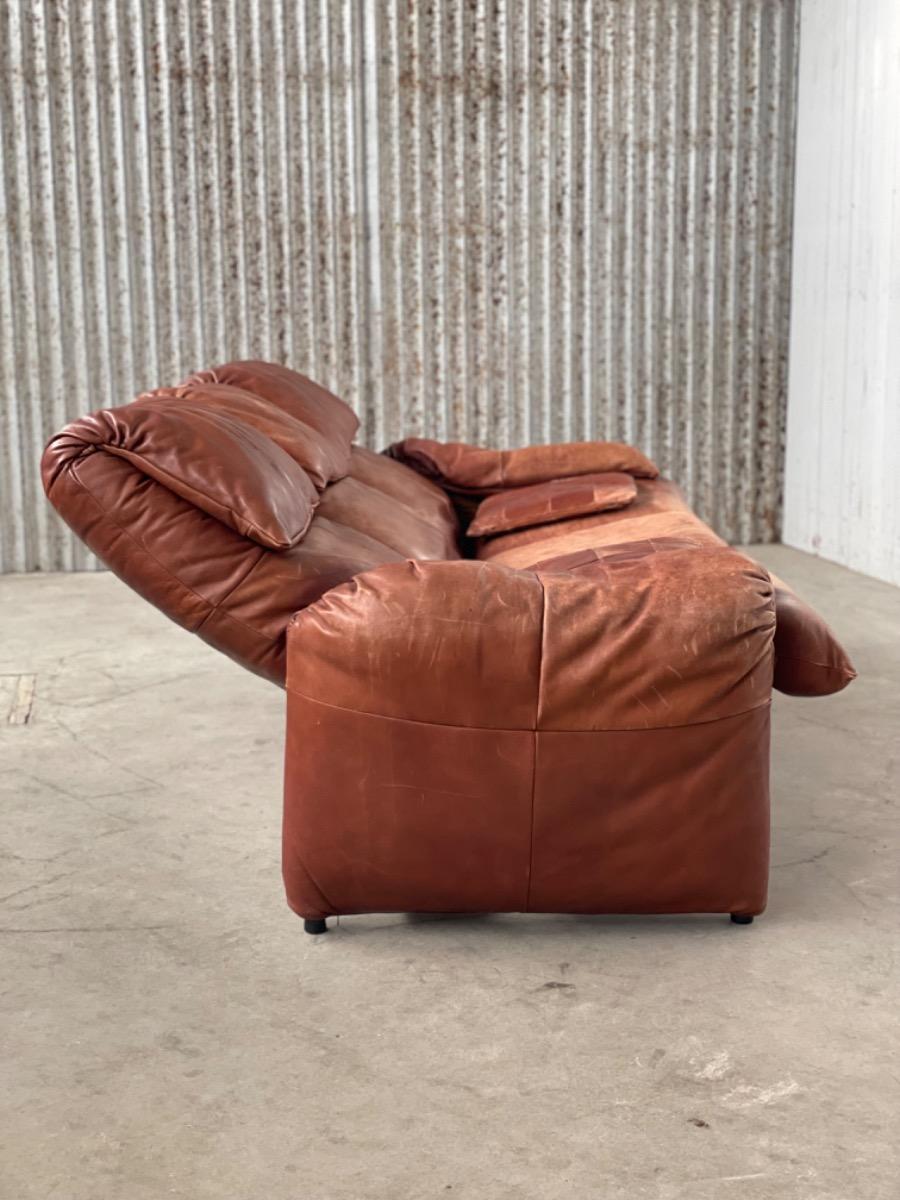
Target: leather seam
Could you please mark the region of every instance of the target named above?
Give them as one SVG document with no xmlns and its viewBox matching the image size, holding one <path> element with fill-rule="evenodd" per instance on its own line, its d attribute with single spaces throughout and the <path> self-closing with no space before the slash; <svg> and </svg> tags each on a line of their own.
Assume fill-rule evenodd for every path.
<svg viewBox="0 0 900 1200">
<path fill-rule="evenodd" d="M 296 848 L 291 848 L 292 859 L 306 875 L 313 886 L 322 902 L 321 909 L 326 915 L 339 915 L 340 911 L 325 894 L 318 881 L 308 867 L 302 854 L 297 853 Z M 284 874 L 288 874 L 285 869 Z"/>
<path fill-rule="evenodd" d="M 436 531 L 443 531 L 442 525 L 419 513 L 413 506 L 373 483 L 368 482 L 348 472 L 348 477 L 375 491 L 381 496 L 395 504 L 400 505 L 406 511 L 417 517 Z M 450 510 L 450 519 L 456 523 L 456 533 L 459 533 L 459 522 L 456 517 L 452 502 L 444 489 L 425 476 L 419 476 L 423 481 L 434 486 L 441 495 L 448 503 Z M 385 449 L 379 452 L 371 451 L 381 457 L 391 458 Z M 352 449 L 360 449 L 355 445 Z"/>
<path fill-rule="evenodd" d="M 776 664 L 783 662 L 793 662 L 811 666 L 827 671 L 844 675 L 851 674 L 855 677 L 857 673 L 855 670 L 836 665 L 822 663 L 815 660 L 801 657 L 786 655 L 779 655 L 776 650 L 775 655 Z"/>
<path fill-rule="evenodd" d="M 534 855 L 535 809 L 537 773 L 538 738 L 538 726 L 541 709 L 541 693 L 543 674 L 545 636 L 546 624 L 546 591 L 542 580 L 536 575 L 540 587 L 542 600 L 538 663 L 537 691 L 535 705 L 534 727 L 532 734 L 532 777 L 531 786 L 529 854 L 524 911 L 529 912 L 530 908 Z"/>
<path fill-rule="evenodd" d="M 199 632 L 210 618 L 216 613 L 224 611 L 222 607 L 249 578 L 262 561 L 267 552 L 266 548 L 261 548 L 259 555 L 245 572 L 219 600 L 203 619 L 195 632 Z M 224 613 L 231 618 L 231 613 Z M 243 623 L 238 620 L 239 625 Z"/>
<path fill-rule="evenodd" d="M 287 685 L 285 691 L 302 700 L 338 711 L 378 719 L 408 724 L 491 733 L 577 734 L 620 733 L 649 733 L 657 731 L 691 728 L 728 721 L 771 707 L 771 699 L 747 709 L 734 713 L 698 721 L 667 725 L 586 729 L 537 729 L 533 726 L 519 727 L 470 726 L 444 722 L 434 722 L 387 714 L 382 714 L 331 703 L 305 694 Z"/>
</svg>

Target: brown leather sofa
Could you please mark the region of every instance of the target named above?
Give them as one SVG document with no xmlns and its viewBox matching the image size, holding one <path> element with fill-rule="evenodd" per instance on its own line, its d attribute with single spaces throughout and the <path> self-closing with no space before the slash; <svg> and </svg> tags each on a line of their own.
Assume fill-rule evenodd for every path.
<svg viewBox="0 0 900 1200">
<path fill-rule="evenodd" d="M 771 687 L 802 696 L 837 692 L 855 673 L 821 618 L 758 564 L 725 544 L 689 510 L 675 486 L 631 446 L 597 442 L 498 451 L 410 438 L 380 455 L 353 444 L 358 419 L 337 397 L 289 369 L 260 362 L 234 362 L 74 422 L 50 441 L 42 461 L 46 494 L 72 528 L 116 574 L 185 628 L 288 691 L 283 867 L 288 903 L 318 933 L 329 915 L 381 911 L 523 911 L 586 913 L 728 913 L 748 923 L 766 904 L 769 845 L 769 723 Z"/>
</svg>

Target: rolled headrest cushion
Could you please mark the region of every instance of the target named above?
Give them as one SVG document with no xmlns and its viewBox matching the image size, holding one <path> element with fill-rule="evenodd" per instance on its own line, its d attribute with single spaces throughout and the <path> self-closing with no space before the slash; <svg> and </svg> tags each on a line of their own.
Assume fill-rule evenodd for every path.
<svg viewBox="0 0 900 1200">
<path fill-rule="evenodd" d="M 132 463 L 136 468 L 244 536 L 271 550 L 285 550 L 295 545 L 306 533 L 318 501 L 318 491 L 304 470 L 270 437 L 226 412 L 185 399 L 176 403 L 158 403 L 150 397 L 119 409 L 101 411 L 70 426 L 67 434 Z"/>
<path fill-rule="evenodd" d="M 835 693 L 843 689 L 855 678 L 857 673 L 848 655 L 822 617 L 804 601 L 782 579 L 770 574 L 774 588 L 776 614 L 774 687 L 785 694 L 797 696 L 821 696 Z"/>
</svg>

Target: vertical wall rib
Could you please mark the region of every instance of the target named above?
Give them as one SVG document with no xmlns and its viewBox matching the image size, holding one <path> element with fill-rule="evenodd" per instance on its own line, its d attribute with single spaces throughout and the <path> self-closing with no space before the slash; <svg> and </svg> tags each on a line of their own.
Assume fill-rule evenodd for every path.
<svg viewBox="0 0 900 1200">
<path fill-rule="evenodd" d="M 231 356 L 273 357 L 306 371 L 350 400 L 363 418 L 363 438 L 377 448 L 406 433 L 511 445 L 536 440 L 606 437 L 635 440 L 683 485 L 700 513 L 732 540 L 773 539 L 779 532 L 783 444 L 797 0 L 469 0 L 377 0 L 360 6 L 353 0 L 196 0 L 13 0 L 0 6 L 0 395 L 2 399 L 0 570 L 76 569 L 95 564 L 45 505 L 36 472 L 43 442 L 64 420 Z"/>
</svg>

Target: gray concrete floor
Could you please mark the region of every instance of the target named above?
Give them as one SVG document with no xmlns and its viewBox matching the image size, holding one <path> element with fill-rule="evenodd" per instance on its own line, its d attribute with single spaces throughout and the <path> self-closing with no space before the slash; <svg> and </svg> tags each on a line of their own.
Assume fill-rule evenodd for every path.
<svg viewBox="0 0 900 1200">
<path fill-rule="evenodd" d="M 717 918 L 351 918 L 321 940 L 307 937 L 282 902 L 278 868 L 282 695 L 180 631 L 109 575 L 10 577 L 0 580 L 0 685 L 6 711 L 19 673 L 37 676 L 32 719 L 0 730 L 2 893 L 0 937 L 4 1061 L 0 1121 L 0 1196 L 5 1200 L 206 1200 L 426 1200 L 600 1200 L 896 1200 L 900 1193 L 900 1067 L 897 1055 L 898 779 L 900 775 L 900 592 L 779 546 L 757 554 L 821 608 L 850 648 L 862 676 L 844 695 L 819 700 L 776 699 L 774 748 L 774 864 L 769 912 L 748 929 Z"/>
</svg>

